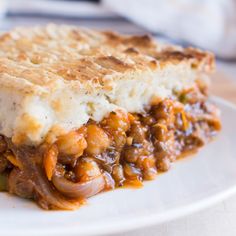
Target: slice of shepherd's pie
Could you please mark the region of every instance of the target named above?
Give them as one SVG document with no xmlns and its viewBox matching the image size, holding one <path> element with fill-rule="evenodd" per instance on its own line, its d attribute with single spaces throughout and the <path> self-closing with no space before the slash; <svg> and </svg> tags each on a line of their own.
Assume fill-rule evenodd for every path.
<svg viewBox="0 0 236 236">
<path fill-rule="evenodd" d="M 195 151 L 213 137 L 220 129 L 220 122 L 217 108 L 207 101 L 208 76 L 214 68 L 214 59 L 212 54 L 195 49 L 158 44 L 148 36 L 125 36 L 110 32 L 100 32 L 68 26 L 49 25 L 45 27 L 19 28 L 2 35 L 0 40 L 0 159 L 1 187 L 10 193 L 26 198 L 34 199 L 43 209 L 73 209 L 79 206 L 82 200 L 103 191 L 127 184 L 139 186 L 143 180 L 151 180 L 160 172 L 168 170 L 171 163 L 179 157 Z"/>
</svg>

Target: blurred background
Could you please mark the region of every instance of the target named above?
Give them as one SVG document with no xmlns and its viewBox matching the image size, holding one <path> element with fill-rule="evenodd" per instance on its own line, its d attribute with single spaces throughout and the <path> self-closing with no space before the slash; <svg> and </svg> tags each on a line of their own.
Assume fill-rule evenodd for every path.
<svg viewBox="0 0 236 236">
<path fill-rule="evenodd" d="M 214 51 L 219 58 L 230 60 L 236 59 L 236 0 L 86 0 L 0 0 L 0 15 L 2 18 L 0 28 L 2 30 L 7 30 L 18 25 L 27 25 L 44 24 L 50 22 L 72 24 L 101 29 L 112 29 L 120 32 L 141 34 L 147 32 L 164 39 L 185 45 L 192 45 L 209 50 Z"/>
</svg>

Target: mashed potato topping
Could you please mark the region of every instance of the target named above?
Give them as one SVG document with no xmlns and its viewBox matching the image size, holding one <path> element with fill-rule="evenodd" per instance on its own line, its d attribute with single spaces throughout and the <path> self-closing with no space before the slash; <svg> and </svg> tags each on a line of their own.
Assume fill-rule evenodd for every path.
<svg viewBox="0 0 236 236">
<path fill-rule="evenodd" d="M 194 86 L 196 80 L 203 80 L 212 69 L 213 65 L 212 55 L 198 50 L 189 48 L 185 49 L 178 47 L 157 44 L 147 36 L 124 36 L 109 32 L 100 32 L 68 26 L 61 26 L 49 25 L 45 27 L 37 27 L 29 29 L 19 28 L 0 37 L 0 133 L 8 137 L 12 137 L 13 142 L 37 145 L 48 137 L 54 139 L 59 135 L 80 127 L 90 119 L 98 122 L 112 111 L 122 109 L 128 112 L 142 112 L 152 99 L 171 97 L 175 92 Z"/>
</svg>

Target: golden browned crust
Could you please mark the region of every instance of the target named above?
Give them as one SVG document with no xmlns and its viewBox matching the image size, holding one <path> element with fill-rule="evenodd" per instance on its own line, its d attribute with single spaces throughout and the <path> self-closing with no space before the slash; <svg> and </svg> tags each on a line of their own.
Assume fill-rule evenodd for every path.
<svg viewBox="0 0 236 236">
<path fill-rule="evenodd" d="M 99 86 L 104 89 L 109 89 L 109 85 L 104 81 L 111 80 L 116 80 L 120 74 L 158 70 L 163 69 L 166 65 L 173 64 L 186 63 L 194 69 L 200 72 L 210 72 L 214 66 L 214 59 L 212 54 L 191 48 L 184 48 L 160 44 L 156 42 L 147 35 L 139 36 L 126 36 L 111 32 L 101 32 L 85 29 L 80 29 L 73 26 L 57 25 L 50 24 L 44 27 L 24 28 L 18 28 L 8 33 L 3 34 L 0 38 L 0 86 L 11 87 L 30 93 L 44 93 L 54 89 L 62 82 L 66 83 L 70 82 L 77 86 L 84 84 L 95 86 Z"/>
</svg>

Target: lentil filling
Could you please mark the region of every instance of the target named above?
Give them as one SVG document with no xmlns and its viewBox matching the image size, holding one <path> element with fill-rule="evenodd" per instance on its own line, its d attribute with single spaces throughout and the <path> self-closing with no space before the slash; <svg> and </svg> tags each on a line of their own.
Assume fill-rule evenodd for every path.
<svg viewBox="0 0 236 236">
<path fill-rule="evenodd" d="M 79 206 L 83 200 L 100 192 L 125 185 L 140 186 L 143 180 L 153 180 L 158 173 L 166 171 L 170 168 L 172 162 L 182 156 L 195 151 L 217 134 L 221 127 L 218 109 L 207 101 L 207 95 L 205 89 L 199 87 L 183 91 L 174 97 L 151 104 L 140 114 L 128 114 L 121 110 L 112 112 L 99 123 L 90 120 L 86 125 L 65 135 L 58 137 L 57 141 L 51 144 L 44 143 L 38 147 L 16 146 L 7 138 L 0 135 L 0 188 L 20 197 L 34 199 L 43 209 L 73 209 Z"/>
</svg>

